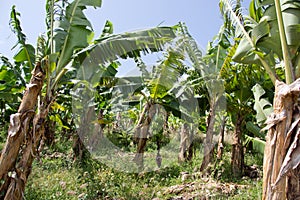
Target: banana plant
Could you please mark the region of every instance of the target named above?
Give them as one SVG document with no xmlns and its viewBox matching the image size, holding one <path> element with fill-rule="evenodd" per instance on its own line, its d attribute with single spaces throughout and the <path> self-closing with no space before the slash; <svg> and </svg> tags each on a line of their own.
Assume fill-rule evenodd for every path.
<svg viewBox="0 0 300 200">
<path fill-rule="evenodd" d="M 148 138 L 158 138 L 161 136 L 151 135 L 151 133 L 156 119 L 160 114 L 165 113 L 164 118 L 166 119 L 169 114 L 181 119 L 189 123 L 196 118 L 195 113 L 199 112 L 194 93 L 193 88 L 188 77 L 188 68 L 185 61 L 188 59 L 192 60 L 191 56 L 186 56 L 187 48 L 192 48 L 191 41 L 195 46 L 195 42 L 191 37 L 182 23 L 178 27 L 179 32 L 176 41 L 171 45 L 167 49 L 162 59 L 158 61 L 156 65 L 151 68 L 147 67 L 141 58 L 136 59 L 138 69 L 140 69 L 141 75 L 129 77 L 120 77 L 112 86 L 110 92 L 111 96 L 110 103 L 110 112 L 115 114 L 119 112 L 125 113 L 126 111 L 130 112 L 134 109 L 140 109 L 140 115 L 135 117 L 135 128 L 126 131 L 131 134 L 137 145 L 137 150 L 134 161 L 138 164 L 139 169 L 143 169 L 143 154 Z M 90 80 L 94 80 L 94 74 L 83 70 L 80 75 Z M 82 105 L 87 105 L 89 97 L 86 103 L 78 102 Z M 193 63 L 190 67 L 194 68 L 197 63 Z M 155 141 L 159 143 L 163 141 Z M 162 111 L 164 109 L 166 113 Z M 197 59 L 202 56 L 200 55 Z"/>
<path fill-rule="evenodd" d="M 153 127 L 157 118 L 161 117 L 167 119 L 168 112 L 174 116 L 190 122 L 192 117 L 191 114 L 195 105 L 189 104 L 189 107 L 179 105 L 188 105 L 183 101 L 186 101 L 193 98 L 191 91 L 188 89 L 188 85 L 182 80 L 185 69 L 184 68 L 184 56 L 181 52 L 177 51 L 173 48 L 169 48 L 166 52 L 163 59 L 156 64 L 152 69 L 148 69 L 142 66 L 138 66 L 142 70 L 142 75 L 137 77 L 127 77 L 121 78 L 112 90 L 113 90 L 111 102 L 112 106 L 112 112 L 114 113 L 128 111 L 137 106 L 141 111 L 140 115 L 135 121 L 135 128 L 130 131 L 133 132 L 133 138 L 137 145 L 137 149 L 134 160 L 138 166 L 139 170 L 143 170 L 144 166 L 143 156 L 147 141 L 151 138 L 157 139 L 157 138 L 161 137 L 162 131 L 152 131 L 163 127 Z M 138 65 L 143 65 L 141 59 Z M 153 132 L 158 133 L 153 136 Z M 158 145 L 158 151 L 161 145 Z M 159 143 L 163 141 L 155 141 Z"/>
<path fill-rule="evenodd" d="M 249 9 L 249 16 L 242 15 L 238 15 L 234 12 L 230 3 L 226 0 L 222 0 L 221 5 L 225 7 L 226 12 L 237 29 L 236 38 L 241 41 L 233 58 L 236 62 L 257 64 L 263 67 L 275 86 L 275 93 L 273 103 L 273 112 L 266 121 L 266 125 L 267 133 L 264 157 L 263 178 L 263 199 L 294 199 L 300 196 L 299 183 L 299 160 L 297 152 L 299 151 L 299 137 L 298 126 L 299 116 L 298 111 L 299 81 L 299 62 L 300 58 L 299 49 L 300 45 L 299 40 L 300 2 L 287 0 L 252 0 Z M 284 73 L 283 77 L 281 74 L 282 70 Z"/>
<path fill-rule="evenodd" d="M 121 57 L 123 58 L 134 57 L 142 52 L 147 53 L 161 51 L 166 43 L 170 42 L 176 37 L 174 27 L 158 27 L 148 30 L 131 33 L 127 33 L 110 36 L 101 36 L 97 39 L 93 40 L 93 31 L 91 23 L 86 17 L 83 11 L 88 7 L 101 7 L 102 0 L 75 0 L 71 1 L 63 0 L 46 0 L 46 6 L 47 11 L 46 24 L 47 29 L 45 36 L 40 36 L 37 41 L 37 46 L 35 47 L 24 42 L 25 35 L 18 20 L 19 15 L 13 6 L 11 14 L 11 20 L 18 39 L 18 45 L 19 49 L 14 58 L 25 68 L 31 71 L 32 75 L 27 85 L 20 105 L 17 113 L 11 115 L 7 139 L 0 158 L 1 198 L 8 199 L 22 199 L 24 195 L 25 186 L 30 173 L 33 160 L 39 156 L 39 146 L 45 129 L 44 127 L 51 105 L 55 102 L 59 89 L 62 85 L 63 78 L 75 68 L 79 62 L 90 56 L 91 50 L 95 49 L 97 59 L 93 64 L 94 67 L 100 67 L 108 64 Z M 87 71 L 96 69 L 90 65 L 86 67 Z"/>
</svg>

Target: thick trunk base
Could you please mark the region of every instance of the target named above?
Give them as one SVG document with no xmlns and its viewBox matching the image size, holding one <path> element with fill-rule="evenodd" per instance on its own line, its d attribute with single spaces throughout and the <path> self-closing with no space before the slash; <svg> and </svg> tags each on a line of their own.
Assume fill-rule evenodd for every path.
<svg viewBox="0 0 300 200">
<path fill-rule="evenodd" d="M 268 131 L 266 138 L 263 172 L 264 173 L 263 180 L 263 200 L 273 200 L 296 199 L 300 199 L 300 189 L 299 166 L 300 158 L 299 160 L 300 150 L 300 128 L 299 124 L 300 118 L 298 99 L 300 91 L 300 78 L 290 85 L 287 85 L 281 82 L 277 81 L 276 84 L 274 102 L 274 111 L 266 122 Z"/>
<path fill-rule="evenodd" d="M 0 160 L 0 178 L 2 181 L 0 188 L 1 199 L 10 200 L 18 200 L 23 198 L 26 183 L 32 167 L 32 163 L 37 154 L 37 150 L 40 144 L 41 137 L 44 133 L 44 125 L 45 119 L 48 113 L 48 105 L 46 101 L 41 105 L 38 114 L 35 113 L 35 107 L 37 103 L 37 98 L 41 91 L 45 74 L 42 69 L 40 63 L 38 63 L 33 70 L 31 80 L 27 87 L 18 111 L 18 113 L 11 115 L 10 125 L 9 127 L 7 139 Z"/>
</svg>

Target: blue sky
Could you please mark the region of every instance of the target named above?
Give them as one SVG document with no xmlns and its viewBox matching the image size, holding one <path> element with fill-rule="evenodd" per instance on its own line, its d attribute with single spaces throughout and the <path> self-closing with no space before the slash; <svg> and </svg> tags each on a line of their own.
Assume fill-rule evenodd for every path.
<svg viewBox="0 0 300 200">
<path fill-rule="evenodd" d="M 217 34 L 222 22 L 222 18 L 219 12 L 218 0 L 187 0 L 183 1 L 175 0 L 153 0 L 149 1 L 141 0 L 103 0 L 102 8 L 98 9 L 90 8 L 86 13 L 92 23 L 97 36 L 99 35 L 106 20 L 112 21 L 114 25 L 114 32 L 118 33 L 153 27 L 160 24 L 165 26 L 177 24 L 180 21 L 185 22 L 191 34 L 196 40 L 201 49 L 205 50 L 207 43 Z M 1 0 L 0 9 L 0 53 L 11 58 L 17 50 L 11 51 L 11 47 L 16 43 L 15 35 L 11 32 L 8 24 L 12 5 L 16 5 L 17 11 L 21 13 L 21 25 L 25 34 L 27 35 L 28 42 L 35 45 L 37 36 L 45 31 L 45 4 L 43 0 Z M 250 0 L 244 0 L 244 5 L 248 6 Z"/>
</svg>

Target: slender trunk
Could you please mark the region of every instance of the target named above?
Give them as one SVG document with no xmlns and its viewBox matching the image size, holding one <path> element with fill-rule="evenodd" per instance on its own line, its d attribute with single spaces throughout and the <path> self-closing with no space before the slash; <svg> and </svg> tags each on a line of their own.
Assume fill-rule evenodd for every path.
<svg viewBox="0 0 300 200">
<path fill-rule="evenodd" d="M 189 134 L 189 143 L 188 148 L 187 152 L 188 150 L 187 160 L 190 161 L 192 160 L 195 153 L 194 140 L 194 134 L 193 129 L 189 132 L 188 136 Z"/>
<path fill-rule="evenodd" d="M 243 116 L 240 114 L 242 113 L 238 113 L 235 125 L 234 137 L 233 138 L 232 151 L 231 164 L 232 172 L 234 177 L 241 177 L 242 173 L 244 160 L 243 157 L 244 157 L 243 155 L 242 136 L 242 128 Z"/>
<path fill-rule="evenodd" d="M 143 161 L 144 151 L 148 138 L 149 126 L 154 115 L 153 110 L 153 106 L 147 103 L 144 108 L 142 113 L 139 119 L 137 127 L 136 127 L 134 140 L 136 141 L 137 145 L 137 152 L 136 152 L 134 160 L 138 167 L 138 170 L 141 171 L 144 169 L 144 165 Z"/>
<path fill-rule="evenodd" d="M 135 156 L 134 160 L 136 163 L 138 167 L 138 170 L 141 171 L 144 169 L 144 162 L 143 155 L 144 157 L 144 152 L 146 145 L 149 128 L 149 126 L 147 125 L 143 125 L 143 126 L 138 128 L 137 130 L 139 133 L 139 135 L 137 147 L 137 152 Z"/>
<path fill-rule="evenodd" d="M 290 85 L 286 85 L 285 83 L 277 81 L 275 87 L 274 106 L 274 110 L 273 112 L 266 122 L 268 131 L 266 138 L 265 152 L 264 155 L 263 178 L 263 200 L 269 200 L 300 199 L 300 176 L 299 172 L 300 138 L 300 128 L 299 123 L 300 117 L 299 110 L 300 110 L 297 99 L 300 92 L 300 79 L 298 79 Z"/>
<path fill-rule="evenodd" d="M 97 149 L 101 143 L 104 136 L 103 134 L 103 130 L 105 125 L 103 122 L 103 112 L 104 111 L 100 110 L 96 119 L 95 112 L 95 108 L 96 107 L 92 106 L 87 108 L 87 112 L 82 115 L 80 125 L 78 131 L 74 133 L 73 138 L 73 144 L 74 160 L 82 161 L 90 156 L 90 152 L 98 151 L 97 150 Z"/>
<path fill-rule="evenodd" d="M 44 141 L 47 146 L 52 146 L 54 144 L 55 140 L 55 132 L 56 122 L 54 121 L 50 121 L 50 122 L 45 124 L 45 133 L 44 137 L 42 141 Z"/>
<path fill-rule="evenodd" d="M 116 115 L 116 119 L 114 123 L 113 124 L 113 130 L 117 132 L 120 131 L 121 125 L 122 115 L 121 117 L 121 112 L 117 112 Z"/>
<path fill-rule="evenodd" d="M 207 124 L 206 137 L 204 143 L 204 155 L 202 163 L 200 169 L 201 172 L 207 171 L 207 173 L 210 173 L 210 169 L 208 168 L 209 164 L 211 164 L 213 160 L 214 153 L 213 134 L 214 132 L 215 118 L 217 102 L 216 102 L 212 104 L 207 120 Z"/>
<path fill-rule="evenodd" d="M 38 63 L 33 70 L 31 80 L 27 87 L 18 111 L 18 113 L 11 115 L 7 139 L 0 160 L 0 179 L 3 181 L 0 188 L 1 198 L 15 200 L 22 199 L 24 195 L 25 185 L 31 170 L 31 165 L 38 147 L 41 136 L 44 132 L 44 120 L 48 113 L 48 108 L 45 104 L 41 106 L 37 115 L 35 115 L 35 108 L 38 96 L 42 88 L 45 75 L 39 63 Z M 21 157 L 17 163 L 21 147 L 22 145 L 22 153 Z M 34 119 L 32 119 L 34 115 Z"/>
<path fill-rule="evenodd" d="M 222 119 L 219 135 L 218 145 L 217 149 L 217 153 L 216 160 L 214 165 L 214 169 L 213 176 L 216 178 L 220 178 L 221 173 L 219 173 L 220 165 L 221 167 L 222 163 L 221 161 L 223 157 L 224 145 L 224 138 L 225 128 L 226 120 L 226 116 L 223 116 Z"/>
<path fill-rule="evenodd" d="M 217 154 L 217 158 L 218 160 L 222 160 L 223 153 L 224 147 L 224 135 L 225 131 L 226 117 L 223 117 L 222 122 L 220 129 L 220 134 L 218 142 Z"/>
<path fill-rule="evenodd" d="M 188 144 L 188 136 L 189 138 L 187 123 L 184 123 L 181 128 L 180 137 L 180 149 L 178 157 L 178 161 L 181 162 L 185 162 L 187 158 L 187 150 L 189 145 Z"/>
<path fill-rule="evenodd" d="M 74 161 L 78 161 L 80 162 L 84 161 L 84 159 L 88 157 L 88 151 L 85 147 L 84 144 L 78 134 L 75 132 L 73 136 L 73 143 L 72 147 L 74 155 Z"/>
</svg>

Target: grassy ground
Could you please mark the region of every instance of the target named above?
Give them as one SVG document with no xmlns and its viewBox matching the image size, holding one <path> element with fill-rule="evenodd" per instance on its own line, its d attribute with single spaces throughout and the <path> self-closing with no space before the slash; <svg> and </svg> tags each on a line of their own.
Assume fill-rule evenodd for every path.
<svg viewBox="0 0 300 200">
<path fill-rule="evenodd" d="M 83 163 L 73 162 L 72 153 L 67 147 L 63 145 L 53 150 L 46 150 L 42 159 L 35 161 L 29 181 L 27 185 L 25 197 L 27 199 L 47 200 L 54 199 L 66 200 L 79 199 L 127 199 L 131 200 L 138 199 L 167 199 L 171 200 L 180 199 L 252 199 L 261 199 L 261 191 L 262 183 L 259 178 L 255 178 L 243 177 L 242 179 L 236 180 L 231 177 L 229 159 L 230 153 L 225 153 L 224 161 L 218 165 L 214 178 L 203 178 L 200 173 L 195 170 L 201 165 L 201 158 L 197 158 L 192 162 L 185 163 L 181 165 L 175 163 L 165 168 L 145 173 L 125 173 L 116 171 L 97 160 L 89 159 Z M 256 164 L 261 165 L 262 161 L 262 157 L 255 154 L 247 154 L 245 163 L 248 165 Z"/>
</svg>

